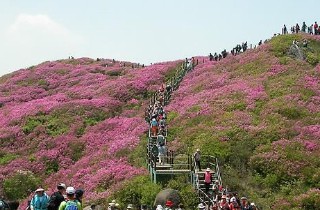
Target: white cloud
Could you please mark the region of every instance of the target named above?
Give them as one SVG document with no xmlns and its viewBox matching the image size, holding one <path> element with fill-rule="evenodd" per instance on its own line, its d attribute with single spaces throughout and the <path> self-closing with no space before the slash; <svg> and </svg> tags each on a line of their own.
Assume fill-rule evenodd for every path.
<svg viewBox="0 0 320 210">
<path fill-rule="evenodd" d="M 45 15 L 41 14 L 35 15 L 25 14 L 21 14 L 17 16 L 15 21 L 9 28 L 7 31 L 8 38 L 17 41 L 24 41 L 28 39 L 32 40 L 36 42 L 44 39 L 48 40 L 54 39 L 62 41 L 71 41 L 72 43 L 81 42 L 81 37 L 77 35 L 73 34 L 69 31 L 62 25 L 56 22 L 49 17 Z M 40 40 L 36 38 L 41 38 Z"/>
<path fill-rule="evenodd" d="M 21 14 L 16 17 L 14 22 L 8 27 L 1 41 L 4 49 L 1 49 L 2 53 L 0 53 L 1 59 L 6 61 L 6 65 L 1 64 L 0 75 L 7 73 L 10 68 L 10 71 L 34 65 L 47 60 L 53 60 L 65 58 L 70 55 L 74 55 L 82 49 L 84 43 L 84 39 L 80 35 L 76 34 L 69 30 L 61 24 L 58 23 L 46 15 L 40 14 L 35 15 L 27 14 Z"/>
</svg>

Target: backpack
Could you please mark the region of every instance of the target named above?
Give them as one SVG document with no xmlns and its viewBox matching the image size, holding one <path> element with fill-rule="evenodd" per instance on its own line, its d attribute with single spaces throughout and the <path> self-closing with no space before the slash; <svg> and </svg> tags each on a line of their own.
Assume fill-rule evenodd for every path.
<svg viewBox="0 0 320 210">
<path fill-rule="evenodd" d="M 53 210 L 57 209 L 56 198 L 55 192 L 54 194 L 52 194 L 48 203 L 48 210 Z"/>
<path fill-rule="evenodd" d="M 64 210 L 79 210 L 78 207 L 77 202 L 71 201 L 67 201 L 66 206 Z"/>
</svg>

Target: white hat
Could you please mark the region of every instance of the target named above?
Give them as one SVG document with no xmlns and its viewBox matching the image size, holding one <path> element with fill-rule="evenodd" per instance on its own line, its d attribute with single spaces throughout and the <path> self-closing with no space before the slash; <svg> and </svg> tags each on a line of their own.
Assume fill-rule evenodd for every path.
<svg viewBox="0 0 320 210">
<path fill-rule="evenodd" d="M 249 205 L 254 206 L 255 206 L 255 203 L 252 203 Z"/>
<path fill-rule="evenodd" d="M 64 183 L 60 183 L 56 186 L 59 187 L 64 187 L 62 188 L 66 189 L 66 185 Z"/>
<path fill-rule="evenodd" d="M 35 192 L 39 192 L 46 191 L 42 188 L 38 188 L 38 190 L 37 188 Z"/>
<path fill-rule="evenodd" d="M 116 200 L 112 200 L 111 203 L 116 203 Z"/>
<path fill-rule="evenodd" d="M 163 207 L 161 205 L 157 205 L 156 210 L 163 210 Z"/>
<path fill-rule="evenodd" d="M 66 192 L 66 194 L 73 195 L 71 194 L 75 194 L 75 190 L 74 187 L 67 187 Z"/>
<path fill-rule="evenodd" d="M 230 202 L 236 202 L 236 198 L 234 197 L 233 196 L 230 200 Z"/>
<path fill-rule="evenodd" d="M 205 205 L 204 207 L 203 203 L 201 203 L 198 205 L 198 209 L 205 209 Z"/>
<path fill-rule="evenodd" d="M 207 168 L 206 171 L 210 171 L 210 168 Z"/>
<path fill-rule="evenodd" d="M 108 206 L 110 206 L 114 207 L 115 205 L 116 204 L 112 202 L 108 204 L 110 205 Z"/>
<path fill-rule="evenodd" d="M 133 205 L 132 204 L 128 204 L 127 209 L 132 209 L 133 207 Z"/>
</svg>

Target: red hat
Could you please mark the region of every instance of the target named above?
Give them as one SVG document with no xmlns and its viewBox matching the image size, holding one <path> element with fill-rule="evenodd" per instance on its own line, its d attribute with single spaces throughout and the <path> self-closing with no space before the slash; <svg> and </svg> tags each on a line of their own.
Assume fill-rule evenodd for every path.
<svg viewBox="0 0 320 210">
<path fill-rule="evenodd" d="M 173 206 L 173 202 L 171 200 L 167 200 L 165 205 L 169 207 L 172 207 Z"/>
</svg>

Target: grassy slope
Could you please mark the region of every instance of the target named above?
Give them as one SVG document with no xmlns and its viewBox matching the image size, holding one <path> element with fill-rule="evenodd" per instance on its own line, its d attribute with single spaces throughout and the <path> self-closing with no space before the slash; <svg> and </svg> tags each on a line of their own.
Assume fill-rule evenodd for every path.
<svg viewBox="0 0 320 210">
<path fill-rule="evenodd" d="M 213 154 L 219 157 L 224 166 L 224 181 L 228 187 L 250 197 L 254 201 L 267 209 L 271 206 L 275 209 L 292 209 L 298 206 L 304 205 L 302 199 L 306 197 L 315 197 L 319 199 L 319 195 L 308 190 L 319 187 L 319 162 L 320 150 L 319 146 L 320 132 L 320 66 L 316 64 L 320 58 L 320 42 L 309 36 L 297 35 L 289 35 L 276 37 L 266 44 L 235 57 L 229 57 L 218 63 L 205 62 L 197 67 L 193 72 L 186 76 L 168 108 L 170 121 L 170 140 L 172 145 L 177 145 L 176 150 L 189 153 L 199 147 L 206 154 Z M 309 41 L 309 49 L 306 49 L 308 62 L 299 60 L 289 57 L 286 53 L 294 39 L 301 40 L 306 37 Z M 291 201 L 292 205 L 286 205 L 287 201 Z"/>
</svg>

